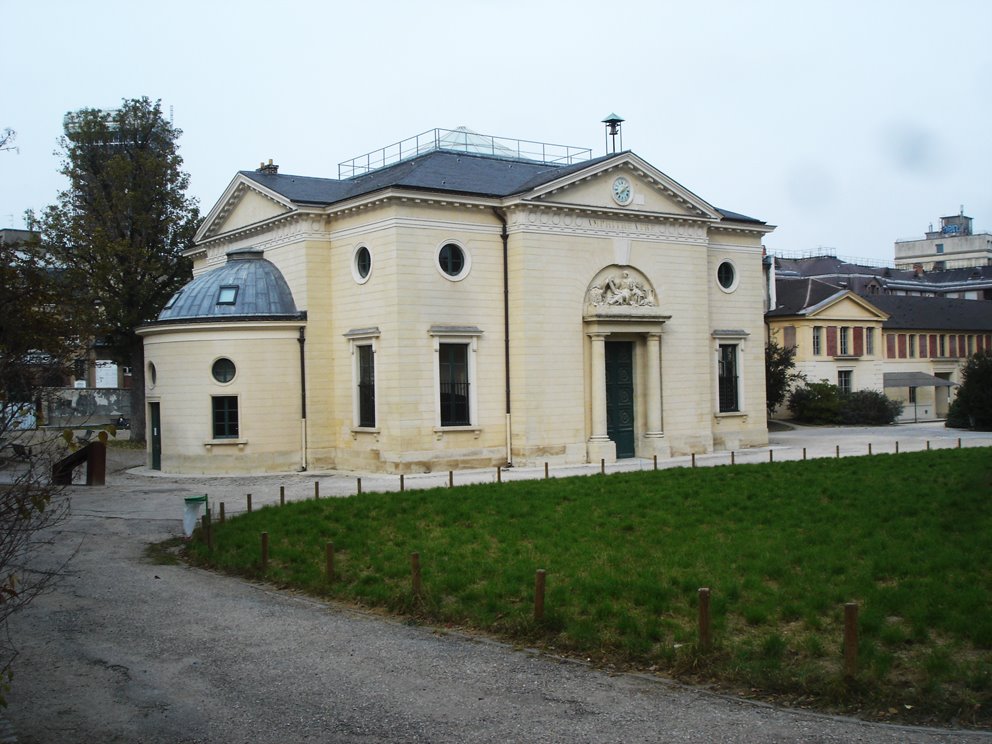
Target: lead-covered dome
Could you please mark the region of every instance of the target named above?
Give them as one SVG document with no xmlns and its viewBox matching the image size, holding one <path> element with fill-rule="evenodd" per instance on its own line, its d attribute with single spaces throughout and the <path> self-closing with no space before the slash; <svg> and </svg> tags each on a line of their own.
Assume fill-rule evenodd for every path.
<svg viewBox="0 0 992 744">
<path fill-rule="evenodd" d="M 172 297 L 158 316 L 157 321 L 247 319 L 276 319 L 299 318 L 302 314 L 297 310 L 290 288 L 278 268 L 263 257 L 263 251 L 256 249 L 243 249 L 229 252 L 226 264 L 196 277 Z"/>
</svg>

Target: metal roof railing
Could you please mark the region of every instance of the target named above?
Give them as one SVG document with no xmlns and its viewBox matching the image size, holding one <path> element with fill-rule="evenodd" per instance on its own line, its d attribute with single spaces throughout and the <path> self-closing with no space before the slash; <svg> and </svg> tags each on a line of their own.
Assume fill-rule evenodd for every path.
<svg viewBox="0 0 992 744">
<path fill-rule="evenodd" d="M 564 165 L 585 161 L 591 158 L 592 149 L 479 134 L 465 128 L 453 130 L 436 128 L 340 163 L 338 167 L 338 179 L 351 178 L 434 151 L 447 151 L 489 155 L 509 159 Z"/>
</svg>

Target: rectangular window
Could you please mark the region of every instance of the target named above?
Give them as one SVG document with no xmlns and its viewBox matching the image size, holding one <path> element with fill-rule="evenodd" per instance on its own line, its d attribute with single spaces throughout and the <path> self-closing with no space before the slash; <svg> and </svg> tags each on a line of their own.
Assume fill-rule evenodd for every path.
<svg viewBox="0 0 992 744">
<path fill-rule="evenodd" d="M 848 393 L 852 392 L 852 386 L 853 370 L 840 370 L 838 373 L 838 387 L 841 392 Z"/>
<path fill-rule="evenodd" d="M 372 345 L 356 346 L 358 357 L 358 426 L 372 428 L 376 426 L 375 405 L 374 349 Z"/>
<path fill-rule="evenodd" d="M 440 343 L 438 348 L 439 360 L 440 412 L 441 426 L 467 426 L 471 424 L 469 402 L 468 344 Z"/>
<path fill-rule="evenodd" d="M 818 326 L 814 326 L 812 329 L 812 353 L 817 356 L 822 354 L 822 327 Z"/>
<path fill-rule="evenodd" d="M 936 253 L 940 254 L 944 253 L 944 245 L 939 243 L 935 245 L 936 249 Z"/>
<path fill-rule="evenodd" d="M 865 338 L 866 354 L 869 356 L 873 356 L 875 352 L 874 349 L 874 328 L 865 328 Z"/>
<path fill-rule="evenodd" d="M 739 392 L 738 381 L 737 344 L 720 344 L 719 349 L 719 367 L 718 378 L 719 412 L 734 412 L 739 411 Z"/>
<path fill-rule="evenodd" d="M 946 336 L 942 334 L 938 336 L 939 347 L 939 351 L 938 356 L 942 358 L 946 358 Z"/>
<path fill-rule="evenodd" d="M 235 305 L 238 293 L 238 286 L 226 285 L 228 286 L 221 286 L 218 293 L 217 305 Z"/>
<path fill-rule="evenodd" d="M 909 358 L 916 358 L 916 334 L 908 334 L 908 354 Z"/>
<path fill-rule="evenodd" d="M 908 402 L 915 404 L 917 401 L 916 397 L 917 395 L 917 387 L 909 387 L 909 397 Z"/>
<path fill-rule="evenodd" d="M 850 354 L 849 343 L 849 327 L 840 327 L 840 356 L 846 356 Z"/>
<path fill-rule="evenodd" d="M 213 439 L 237 438 L 239 434 L 238 409 L 238 396 L 213 396 L 212 403 Z"/>
</svg>

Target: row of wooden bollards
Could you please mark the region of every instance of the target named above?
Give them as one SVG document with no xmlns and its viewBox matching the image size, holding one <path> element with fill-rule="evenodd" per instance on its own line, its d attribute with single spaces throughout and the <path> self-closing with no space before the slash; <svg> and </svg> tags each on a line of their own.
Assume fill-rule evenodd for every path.
<svg viewBox="0 0 992 744">
<path fill-rule="evenodd" d="M 249 513 L 253 510 L 252 493 L 246 493 L 246 509 Z M 285 486 L 280 486 L 279 502 L 280 506 L 286 505 Z M 454 471 L 448 470 L 448 487 L 453 488 L 455 484 Z M 314 499 L 320 499 L 320 483 L 314 480 Z M 400 491 L 405 492 L 405 474 L 399 474 L 399 481 Z M 544 462 L 544 479 L 550 479 L 549 462 Z M 502 483 L 502 467 L 496 467 L 496 482 Z M 225 504 L 220 502 L 220 521 L 223 522 L 225 518 Z M 606 474 L 606 459 L 601 457 L 600 470 L 601 474 Z M 736 465 L 736 451 L 730 450 L 730 465 Z M 363 494 L 362 480 L 360 476 L 357 480 L 357 494 Z M 691 468 L 697 468 L 696 453 L 691 453 Z M 768 457 L 768 462 L 775 462 L 774 451 L 769 448 Z M 840 459 L 841 453 L 840 445 L 835 445 L 835 457 Z M 869 442 L 867 446 L 867 455 L 873 455 L 873 444 Z M 653 455 L 653 469 L 658 470 L 658 456 Z M 807 447 L 802 447 L 802 460 L 807 461 Z M 895 441 L 895 455 L 900 453 L 899 441 Z M 957 438 L 957 449 L 962 448 L 962 439 Z M 926 450 L 931 451 L 931 441 L 926 440 Z"/>
<path fill-rule="evenodd" d="M 848 678 L 856 677 L 858 668 L 858 619 L 859 605 L 855 602 L 849 602 L 844 605 L 844 636 L 843 640 L 844 662 L 844 676 Z M 708 653 L 712 649 L 713 641 L 710 607 L 711 591 L 708 587 L 698 588 L 698 648 L 703 653 Z M 545 600 L 547 581 L 546 569 L 538 569 L 535 574 L 533 605 L 534 622 L 542 622 L 545 615 Z M 416 598 L 422 597 L 422 574 L 419 552 L 411 552 L 410 557 L 412 594 Z M 329 583 L 336 580 L 334 563 L 335 551 L 333 542 L 327 541 L 325 548 L 325 573 Z M 261 547 L 260 564 L 263 571 L 268 568 L 269 558 L 269 533 L 263 531 L 260 535 Z M 212 548 L 209 530 L 209 518 L 204 515 L 204 528 L 208 537 L 208 547 Z"/>
</svg>

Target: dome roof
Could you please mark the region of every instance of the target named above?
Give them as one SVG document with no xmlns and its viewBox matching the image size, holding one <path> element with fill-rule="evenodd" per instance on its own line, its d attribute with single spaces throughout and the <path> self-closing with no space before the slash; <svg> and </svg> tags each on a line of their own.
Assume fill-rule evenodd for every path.
<svg viewBox="0 0 992 744">
<path fill-rule="evenodd" d="M 297 309 L 289 286 L 276 266 L 262 257 L 262 251 L 257 249 L 244 249 L 228 252 L 226 264 L 196 277 L 172 297 L 158 316 L 158 321 L 197 320 L 224 320 L 297 318 L 302 316 Z"/>
</svg>

